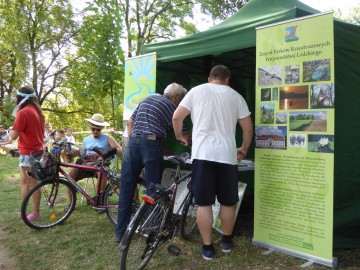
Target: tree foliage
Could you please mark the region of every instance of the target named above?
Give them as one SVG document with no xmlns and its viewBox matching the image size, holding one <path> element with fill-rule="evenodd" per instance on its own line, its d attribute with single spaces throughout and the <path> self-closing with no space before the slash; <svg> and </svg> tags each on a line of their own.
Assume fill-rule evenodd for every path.
<svg viewBox="0 0 360 270">
<path fill-rule="evenodd" d="M 210 14 L 213 19 L 224 19 L 231 15 L 244 5 L 249 0 L 195 0 L 197 1 L 184 0 L 117 0 L 121 13 L 124 14 L 123 21 L 124 34 L 127 38 L 128 56 L 139 55 L 141 46 L 153 42 L 175 38 L 181 28 L 186 35 L 192 34 L 198 31 L 193 20 L 195 5 L 200 5 L 203 12 Z"/>
<path fill-rule="evenodd" d="M 126 38 L 127 36 L 128 57 L 130 57 L 134 54 L 139 56 L 141 45 L 150 43 L 156 40 L 160 40 L 169 39 L 175 36 L 177 27 L 181 26 L 188 30 L 193 28 L 186 20 L 186 16 L 193 17 L 193 11 L 194 1 L 186 0 L 150 0 L 117 0 L 120 10 L 123 15 L 123 22 Z"/>
<path fill-rule="evenodd" d="M 22 50 L 26 53 L 28 65 L 21 68 L 28 69 L 29 74 L 27 82 L 33 87 L 38 97 L 41 105 L 46 100 L 49 95 L 62 85 L 63 81 L 62 76 L 68 65 L 64 61 L 65 53 L 70 50 L 71 40 L 75 32 L 75 24 L 72 18 L 73 14 L 69 0 L 43 0 L 39 1 L 25 0 L 6 0 L 4 6 L 8 13 L 7 22 L 13 24 L 12 29 L 17 37 L 21 37 Z M 14 40 L 11 44 L 15 44 Z"/>
<path fill-rule="evenodd" d="M 78 48 L 75 56 L 68 60 L 72 67 L 66 72 L 67 80 L 67 88 L 74 90 L 70 93 L 66 90 L 63 97 L 70 102 L 73 111 L 87 117 L 92 114 L 98 112 L 104 114 L 107 120 L 111 119 L 115 127 L 115 120 L 121 117 L 116 117 L 116 111 L 121 103 L 123 96 L 123 70 L 122 63 L 124 57 L 120 42 L 121 30 L 121 18 L 118 7 L 115 0 L 93 0 L 85 9 L 82 24 L 75 39 L 75 46 Z M 78 108 L 78 110 L 73 109 Z"/>
<path fill-rule="evenodd" d="M 179 37 L 179 32 L 188 35 L 198 31 L 193 21 L 194 7 L 199 5 L 215 19 L 224 18 L 237 11 L 243 1 L 228 0 L 224 1 L 214 0 L 130 0 L 89 0 L 79 21 L 69 0 L 0 0 L 0 25 L 2 29 L 0 33 L 0 108 L 1 112 L 0 121 L 11 123 L 11 97 L 15 97 L 15 90 L 26 83 L 34 88 L 44 111 L 50 122 L 57 125 L 81 128 L 81 124 L 77 127 L 72 124 L 74 121 L 83 123 L 83 119 L 96 112 L 103 113 L 108 121 L 112 121 L 115 127 L 115 119 L 121 119 L 121 107 L 123 96 L 123 78 L 124 68 L 122 63 L 124 56 L 120 43 L 121 38 L 127 40 L 128 56 L 138 55 L 143 44 Z"/>
<path fill-rule="evenodd" d="M 358 5 L 352 10 L 347 18 L 349 22 L 353 23 L 354 24 L 360 25 L 360 4 Z"/>
<path fill-rule="evenodd" d="M 223 20 L 231 16 L 232 15 L 248 2 L 250 0 L 198 0 L 201 4 L 201 11 L 206 14 L 211 15 L 212 19 L 215 20 Z"/>
<path fill-rule="evenodd" d="M 4 119 L 9 119 L 10 113 L 9 106 L 7 106 L 11 101 L 11 95 L 16 88 L 26 77 L 29 62 L 26 56 L 25 47 L 25 38 L 22 36 L 20 31 L 17 31 L 17 26 L 15 22 L 16 18 L 13 9 L 9 8 L 11 2 L 8 0 L 0 1 L 0 29 L 1 27 L 0 36 L 0 111 L 2 111 L 0 118 L 1 123 L 7 122 Z"/>
</svg>

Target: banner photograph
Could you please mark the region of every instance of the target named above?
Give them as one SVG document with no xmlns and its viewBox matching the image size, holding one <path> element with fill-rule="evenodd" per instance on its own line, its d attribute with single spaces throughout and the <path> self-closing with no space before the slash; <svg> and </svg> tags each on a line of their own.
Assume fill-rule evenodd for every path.
<svg viewBox="0 0 360 270">
<path fill-rule="evenodd" d="M 334 150 L 335 146 L 334 135 L 335 88 L 334 75 L 334 33 L 332 12 L 257 28 L 256 37 L 256 94 L 255 135 L 255 181 L 254 244 L 282 251 L 329 266 L 333 266 L 333 197 L 334 175 Z"/>
</svg>

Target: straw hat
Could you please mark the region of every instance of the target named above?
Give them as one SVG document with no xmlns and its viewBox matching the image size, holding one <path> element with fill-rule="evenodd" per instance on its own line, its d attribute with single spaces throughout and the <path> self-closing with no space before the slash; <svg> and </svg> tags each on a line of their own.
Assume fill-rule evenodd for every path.
<svg viewBox="0 0 360 270">
<path fill-rule="evenodd" d="M 104 118 L 102 114 L 96 113 L 95 115 L 94 113 L 90 119 L 88 118 L 84 119 L 94 125 L 99 126 L 105 127 L 106 126 L 110 126 L 110 124 L 109 123 L 104 121 Z"/>
</svg>

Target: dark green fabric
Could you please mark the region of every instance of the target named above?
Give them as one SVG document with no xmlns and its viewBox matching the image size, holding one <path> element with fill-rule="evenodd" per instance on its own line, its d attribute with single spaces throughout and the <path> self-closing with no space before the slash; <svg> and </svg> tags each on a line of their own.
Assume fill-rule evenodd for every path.
<svg viewBox="0 0 360 270">
<path fill-rule="evenodd" d="M 206 82 L 210 70 L 214 65 L 221 64 L 227 65 L 232 70 L 232 77 L 231 86 L 244 96 L 252 112 L 255 112 L 255 62 L 256 40 L 256 27 L 320 12 L 296 0 L 252 0 L 231 17 L 206 31 L 175 40 L 147 45 L 142 47 L 142 54 L 157 52 L 157 89 L 163 89 L 168 83 L 175 82 L 182 84 L 189 89 L 198 84 Z M 336 144 L 335 148 L 334 187 L 334 247 L 343 248 L 360 247 L 360 140 L 352 137 L 360 133 L 360 112 L 358 108 L 360 101 L 360 27 L 342 22 L 334 19 L 335 53 L 335 136 Z M 253 174 L 242 174 L 240 179 L 248 184 L 247 195 L 253 188 Z M 237 142 L 241 143 L 241 130 L 237 134 Z M 253 158 L 254 154 L 253 147 L 248 156 Z"/>
</svg>

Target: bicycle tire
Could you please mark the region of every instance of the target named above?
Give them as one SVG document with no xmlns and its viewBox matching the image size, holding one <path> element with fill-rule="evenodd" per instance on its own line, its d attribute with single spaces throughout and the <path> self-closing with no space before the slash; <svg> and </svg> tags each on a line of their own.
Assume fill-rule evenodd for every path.
<svg viewBox="0 0 360 270">
<path fill-rule="evenodd" d="M 189 190 L 184 200 L 184 206 L 182 212 L 181 210 L 181 215 L 180 234 L 183 239 L 190 239 L 192 234 L 196 228 L 197 227 L 196 216 L 197 205 L 195 203 L 193 193 Z"/>
<path fill-rule="evenodd" d="M 161 242 L 166 240 L 169 232 L 167 232 L 167 223 L 170 210 L 170 204 L 166 201 L 162 201 L 152 205 L 146 202 L 142 205 L 138 212 L 129 226 L 127 231 L 120 245 L 124 245 L 121 256 L 121 263 L 120 268 L 121 270 L 144 269 L 159 246 Z"/>
<path fill-rule="evenodd" d="M 118 205 L 120 190 L 120 178 L 112 183 L 108 183 L 104 191 L 103 200 L 102 204 L 107 207 L 106 210 L 107 216 L 112 224 L 115 226 L 117 224 L 118 218 Z"/>
<path fill-rule="evenodd" d="M 26 225 L 33 229 L 39 230 L 53 227 L 54 226 L 59 225 L 66 221 L 73 211 L 76 204 L 76 192 L 70 183 L 61 177 L 58 182 L 52 180 L 42 181 L 37 184 L 28 192 L 23 201 L 21 207 L 21 213 L 22 219 Z M 40 216 L 37 220 L 30 221 L 27 216 L 27 213 L 31 213 L 33 208 L 32 203 L 33 198 L 40 189 L 41 195 L 39 208 L 40 212 Z"/>
</svg>

